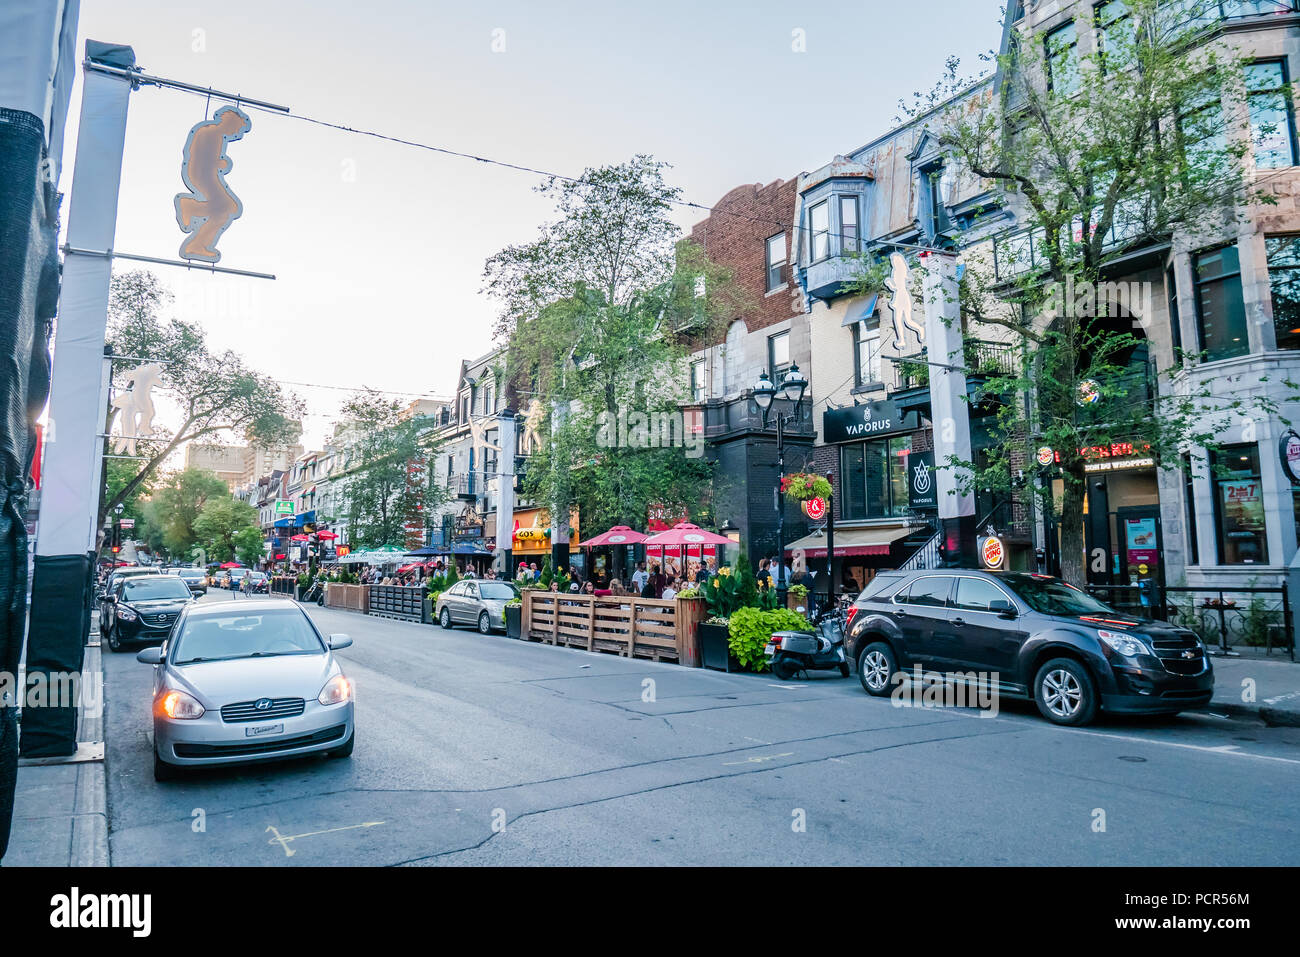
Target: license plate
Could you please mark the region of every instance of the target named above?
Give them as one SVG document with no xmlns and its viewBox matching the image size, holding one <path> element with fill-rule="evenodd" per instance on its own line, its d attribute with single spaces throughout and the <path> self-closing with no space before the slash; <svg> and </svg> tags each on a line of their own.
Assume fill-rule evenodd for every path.
<svg viewBox="0 0 1300 957">
<path fill-rule="evenodd" d="M 764 649 L 765 655 L 770 656 L 775 655 L 775 646 L 772 644 L 767 644 Z"/>
<path fill-rule="evenodd" d="M 267 725 L 247 727 L 245 729 L 246 737 L 254 737 L 266 735 L 284 733 L 284 723 L 282 723 Z"/>
</svg>

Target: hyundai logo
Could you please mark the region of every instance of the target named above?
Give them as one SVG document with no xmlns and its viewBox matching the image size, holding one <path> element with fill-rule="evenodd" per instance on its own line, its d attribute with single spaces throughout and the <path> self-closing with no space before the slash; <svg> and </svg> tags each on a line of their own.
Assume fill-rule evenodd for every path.
<svg viewBox="0 0 1300 957">
<path fill-rule="evenodd" d="M 273 700 L 268 698 L 263 698 L 256 701 L 254 706 L 257 711 L 265 711 L 271 709 L 273 706 Z"/>
</svg>

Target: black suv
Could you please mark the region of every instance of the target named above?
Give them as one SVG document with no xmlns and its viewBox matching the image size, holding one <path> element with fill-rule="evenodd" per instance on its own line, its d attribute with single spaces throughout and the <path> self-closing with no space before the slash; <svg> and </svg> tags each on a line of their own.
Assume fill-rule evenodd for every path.
<svg viewBox="0 0 1300 957">
<path fill-rule="evenodd" d="M 181 578 L 173 575 L 141 575 L 119 580 L 102 600 L 100 632 L 113 652 L 125 651 L 126 642 L 152 642 L 166 639 L 181 611 L 194 601 L 190 588 Z"/>
<path fill-rule="evenodd" d="M 856 662 L 862 687 L 873 696 L 889 695 L 902 680 L 898 672 L 919 666 L 926 674 L 986 674 L 1000 695 L 1034 699 L 1045 718 L 1062 725 L 1086 725 L 1098 712 L 1173 714 L 1206 707 L 1213 693 L 1213 671 L 1203 643 L 1189 630 L 1122 614 L 1058 578 L 1036 574 L 947 568 L 907 572 L 881 572 L 858 598 L 851 612 L 845 652 Z"/>
</svg>

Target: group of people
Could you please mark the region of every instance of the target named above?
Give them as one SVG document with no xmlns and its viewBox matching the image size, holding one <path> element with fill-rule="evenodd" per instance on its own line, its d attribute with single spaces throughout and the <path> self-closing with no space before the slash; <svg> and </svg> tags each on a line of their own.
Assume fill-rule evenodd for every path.
<svg viewBox="0 0 1300 957">
<path fill-rule="evenodd" d="M 448 564 L 440 560 L 428 566 L 418 566 L 404 573 L 388 572 L 377 566 L 365 568 L 358 577 L 361 584 L 372 584 L 406 586 L 422 586 L 427 579 L 446 574 L 448 570 Z M 472 564 L 468 563 L 457 563 L 456 569 L 459 578 L 474 579 L 481 577 L 490 580 L 495 580 L 497 576 L 496 572 L 490 568 L 481 576 L 475 570 Z"/>
</svg>

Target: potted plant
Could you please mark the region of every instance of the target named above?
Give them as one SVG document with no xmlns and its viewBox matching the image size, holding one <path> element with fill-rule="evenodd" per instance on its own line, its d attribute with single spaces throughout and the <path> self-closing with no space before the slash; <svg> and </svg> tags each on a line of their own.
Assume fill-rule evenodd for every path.
<svg viewBox="0 0 1300 957">
<path fill-rule="evenodd" d="M 517 639 L 521 638 L 522 602 L 522 598 L 512 598 L 505 603 L 503 610 L 507 637 Z"/>
<path fill-rule="evenodd" d="M 705 602 L 710 616 L 696 627 L 702 667 L 727 671 L 738 670 L 740 666 L 730 652 L 729 620 L 738 609 L 749 607 L 758 607 L 760 600 L 757 585 L 746 555 L 742 552 L 738 559 L 735 570 L 724 568 L 700 586 L 699 591 Z"/>
<path fill-rule="evenodd" d="M 805 585 L 799 584 L 791 584 L 787 591 L 787 609 L 801 613 L 807 608 L 808 589 Z"/>
<path fill-rule="evenodd" d="M 825 476 L 808 473 L 793 473 L 782 478 L 780 485 L 782 493 L 792 500 L 798 502 L 807 501 L 814 498 L 829 500 L 833 491 L 831 484 Z"/>
<path fill-rule="evenodd" d="M 729 623 L 729 649 L 745 671 L 761 672 L 768 669 L 765 648 L 775 631 L 809 631 L 812 627 L 803 615 L 788 609 L 779 609 L 766 610 L 752 607 L 739 609 L 731 617 Z"/>
</svg>

